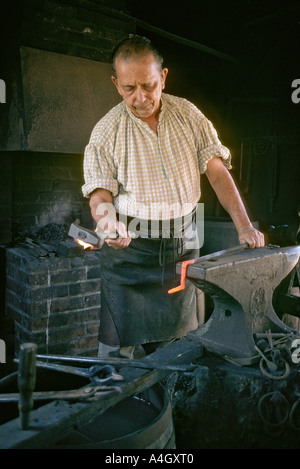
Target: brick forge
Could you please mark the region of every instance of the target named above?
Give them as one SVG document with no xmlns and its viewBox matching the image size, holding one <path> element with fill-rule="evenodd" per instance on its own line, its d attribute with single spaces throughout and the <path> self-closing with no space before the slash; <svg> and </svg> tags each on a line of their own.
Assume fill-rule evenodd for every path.
<svg viewBox="0 0 300 469">
<path fill-rule="evenodd" d="M 97 354 L 101 285 L 99 268 L 100 258 L 100 251 L 88 251 L 80 250 L 80 254 L 75 256 L 45 257 L 37 258 L 21 246 L 7 249 L 6 256 L 6 315 L 15 321 L 15 352 L 18 353 L 20 344 L 26 342 L 35 342 L 38 346 L 38 353 L 81 355 L 93 356 Z"/>
</svg>

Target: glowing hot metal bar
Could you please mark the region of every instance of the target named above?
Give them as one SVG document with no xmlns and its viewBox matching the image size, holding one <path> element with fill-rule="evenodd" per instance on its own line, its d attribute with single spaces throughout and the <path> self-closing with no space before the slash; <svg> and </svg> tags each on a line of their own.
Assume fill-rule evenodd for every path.
<svg viewBox="0 0 300 469">
<path fill-rule="evenodd" d="M 214 258 L 215 257 L 225 254 L 234 253 L 232 252 L 240 251 L 249 247 L 250 246 L 246 243 L 241 245 L 240 245 L 230 248 L 203 256 L 198 258 L 185 261 L 184 260 L 181 264 L 181 274 L 180 285 L 169 290 L 168 293 L 171 294 L 175 293 L 184 289 L 185 289 L 185 281 L 187 273 L 187 269 L 189 265 L 194 264 L 194 263 Z"/>
</svg>

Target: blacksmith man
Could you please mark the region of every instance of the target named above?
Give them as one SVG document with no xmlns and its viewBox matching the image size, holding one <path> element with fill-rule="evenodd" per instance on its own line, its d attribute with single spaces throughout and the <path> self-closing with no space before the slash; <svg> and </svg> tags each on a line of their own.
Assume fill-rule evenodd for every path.
<svg viewBox="0 0 300 469">
<path fill-rule="evenodd" d="M 132 358 L 142 350 L 149 353 L 157 347 L 182 336 L 198 327 L 195 287 L 188 282 L 185 290 L 169 296 L 168 291 L 179 281 L 174 278 L 175 264 L 179 261 L 200 256 L 198 250 L 190 248 L 191 233 L 195 233 L 194 209 L 201 198 L 200 175 L 205 173 L 220 202 L 231 217 L 238 233 L 240 243 L 248 243 L 251 248 L 264 246 L 264 235 L 253 227 L 229 171 L 231 167 L 231 156 L 229 150 L 222 145 L 212 124 L 193 104 L 184 99 L 163 93 L 168 71 L 163 65 L 163 58 L 147 38 L 135 36 L 121 42 L 115 49 L 112 57 L 113 69 L 112 80 L 123 101 L 108 112 L 95 126 L 85 151 L 83 195 L 90 198 L 91 213 L 97 224 L 97 234 L 117 233 L 118 238 L 107 238 L 101 252 L 101 279 L 102 283 L 99 340 L 99 356 L 106 357 L 110 355 Z M 153 226 L 151 222 L 156 222 L 156 230 L 145 230 L 144 236 L 133 237 L 123 220 L 125 215 L 127 220 L 141 219 L 141 226 Z M 166 235 L 161 222 L 170 220 L 171 229 Z"/>
</svg>

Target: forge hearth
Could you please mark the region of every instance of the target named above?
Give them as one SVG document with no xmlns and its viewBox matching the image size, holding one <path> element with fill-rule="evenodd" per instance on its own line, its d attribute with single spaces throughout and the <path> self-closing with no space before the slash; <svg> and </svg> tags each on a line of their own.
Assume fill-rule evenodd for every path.
<svg viewBox="0 0 300 469">
<path fill-rule="evenodd" d="M 72 241 L 62 241 L 55 246 L 49 244 L 39 243 L 30 239 L 25 239 L 18 245 L 6 249 L 6 315 L 15 321 L 15 351 L 19 350 L 20 343 L 27 342 L 37 343 L 39 352 L 54 353 L 74 355 L 92 355 L 96 353 L 98 346 L 97 334 L 98 334 L 100 302 L 100 290 L 99 251 L 85 251 Z"/>
</svg>

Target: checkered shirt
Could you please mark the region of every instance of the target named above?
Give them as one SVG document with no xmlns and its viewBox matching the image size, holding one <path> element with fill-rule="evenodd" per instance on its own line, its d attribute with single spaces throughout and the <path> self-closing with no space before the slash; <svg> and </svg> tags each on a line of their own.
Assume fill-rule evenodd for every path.
<svg viewBox="0 0 300 469">
<path fill-rule="evenodd" d="M 145 219 L 167 219 L 186 215 L 199 201 L 201 193 L 200 186 L 200 174 L 205 173 L 208 161 L 214 157 L 221 157 L 225 166 L 231 169 L 231 156 L 229 150 L 221 144 L 216 131 L 212 124 L 197 107 L 185 99 L 163 93 L 157 135 L 148 124 L 135 116 L 123 101 L 112 109 L 97 123 L 92 132 L 90 140 L 85 150 L 84 163 L 84 175 L 85 183 L 82 188 L 83 194 L 87 198 L 97 187 L 111 191 L 116 211 L 129 216 Z"/>
</svg>

